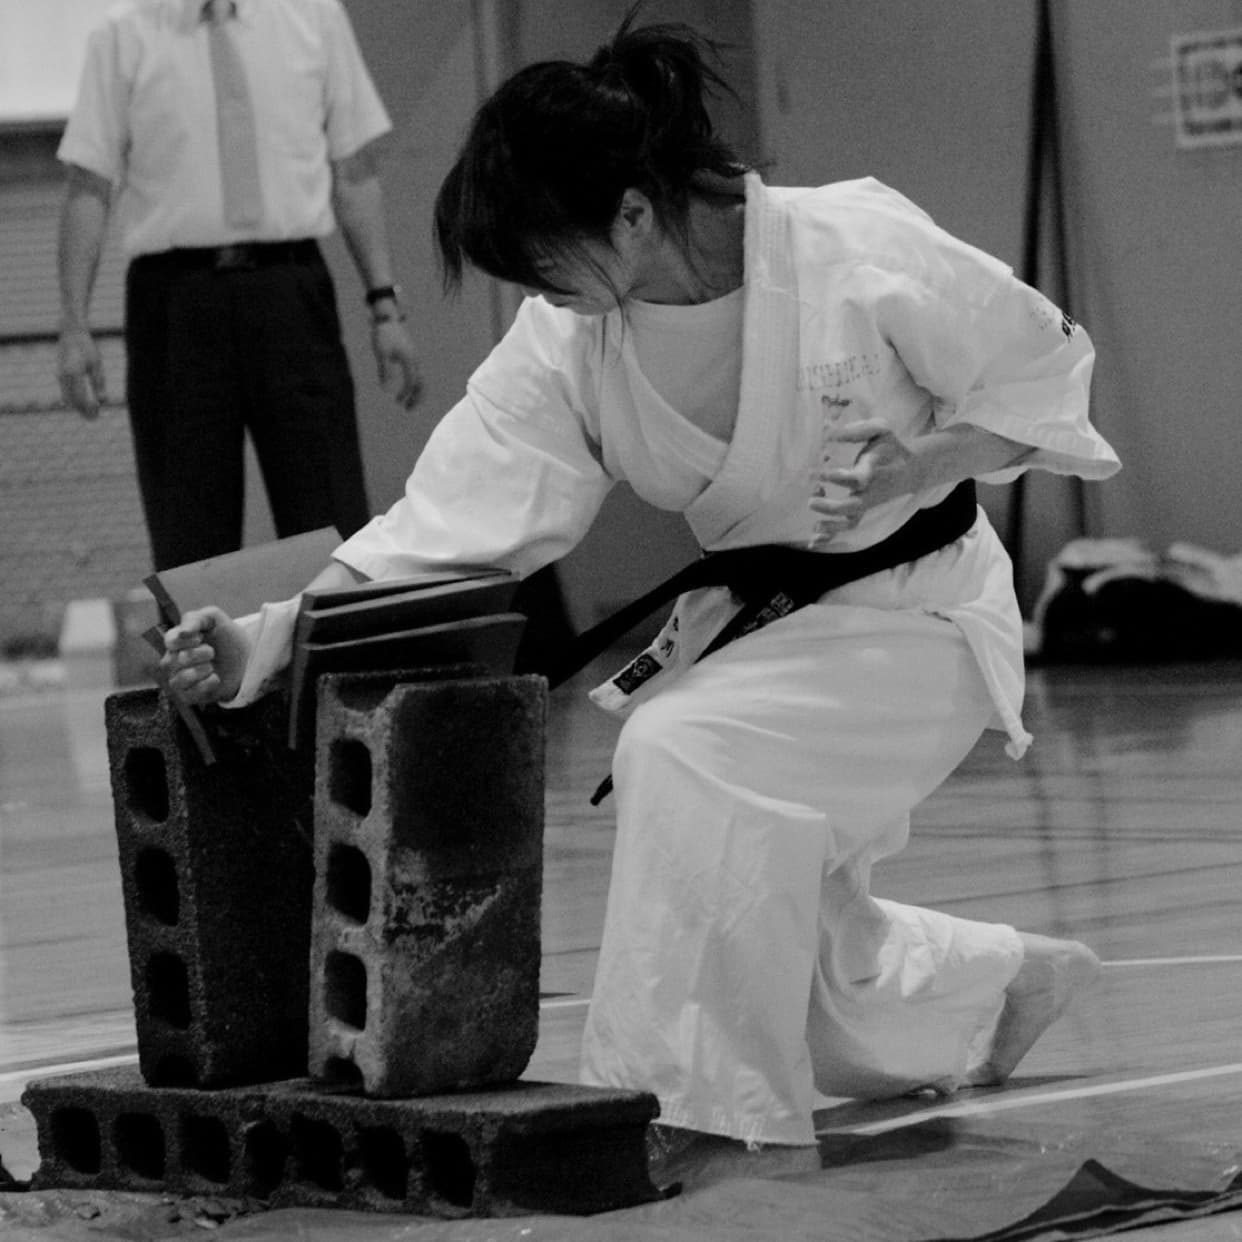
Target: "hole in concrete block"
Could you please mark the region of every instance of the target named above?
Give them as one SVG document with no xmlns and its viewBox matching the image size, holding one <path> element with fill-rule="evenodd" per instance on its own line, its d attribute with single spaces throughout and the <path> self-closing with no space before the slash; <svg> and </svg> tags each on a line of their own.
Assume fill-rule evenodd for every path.
<svg viewBox="0 0 1242 1242">
<path fill-rule="evenodd" d="M 361 1069 L 352 1061 L 340 1056 L 334 1056 L 326 1059 L 320 1080 L 329 1086 L 340 1089 L 344 1092 L 355 1090 L 360 1091 L 364 1088 L 364 1077 Z"/>
<path fill-rule="evenodd" d="M 248 1191 L 259 1198 L 266 1198 L 280 1185 L 284 1177 L 285 1164 L 288 1156 L 288 1143 L 284 1136 L 271 1121 L 262 1121 L 249 1126 L 245 1131 L 243 1163 Z"/>
<path fill-rule="evenodd" d="M 358 1030 L 365 1030 L 367 1015 L 367 974 L 365 965 L 359 957 L 338 951 L 332 951 L 326 957 L 324 971 L 325 1007 L 328 1014 L 343 1023 Z"/>
<path fill-rule="evenodd" d="M 408 1192 L 409 1161 L 400 1134 L 385 1126 L 360 1130 L 359 1141 L 363 1177 L 385 1197 L 395 1200 L 405 1200 Z"/>
<path fill-rule="evenodd" d="M 159 1180 L 163 1177 L 165 1165 L 165 1143 L 163 1130 L 155 1116 L 149 1114 L 132 1113 L 119 1115 L 115 1121 L 113 1137 L 118 1158 L 124 1166 L 139 1176 L 151 1180 Z"/>
<path fill-rule="evenodd" d="M 218 1117 L 189 1115 L 181 1117 L 181 1161 L 186 1171 L 213 1183 L 223 1185 L 229 1181 L 231 1168 L 230 1136 L 224 1122 Z"/>
<path fill-rule="evenodd" d="M 335 841 L 329 849 L 326 879 L 327 900 L 332 907 L 356 923 L 365 923 L 369 917 L 371 900 L 371 868 L 366 855 L 358 848 Z"/>
<path fill-rule="evenodd" d="M 179 957 L 170 953 L 158 953 L 151 957 L 146 966 L 146 981 L 150 1014 L 153 1018 L 161 1020 L 177 1029 L 188 1029 L 191 1020 L 188 979 L 185 965 Z"/>
<path fill-rule="evenodd" d="M 335 686 L 333 691 L 341 705 L 351 711 L 369 714 L 374 712 L 391 692 L 397 683 L 395 677 L 380 675 L 369 675 L 352 679 Z"/>
<path fill-rule="evenodd" d="M 298 1115 L 293 1118 L 291 1128 L 291 1141 L 299 1180 L 311 1183 L 327 1191 L 338 1192 L 343 1188 L 342 1144 L 340 1135 L 334 1127 L 325 1122 Z"/>
<path fill-rule="evenodd" d="M 188 1058 L 175 1054 L 161 1056 L 156 1062 L 149 1073 L 144 1076 L 151 1087 L 196 1086 L 198 1079 L 196 1069 Z"/>
<path fill-rule="evenodd" d="M 329 790 L 333 801 L 360 817 L 368 816 L 372 803 L 372 769 L 370 749 L 363 743 L 353 739 L 344 738 L 333 741 L 330 752 Z"/>
<path fill-rule="evenodd" d="M 52 1138 L 55 1155 L 76 1172 L 87 1174 L 97 1174 L 101 1169 L 101 1141 L 98 1120 L 89 1110 L 75 1107 L 53 1109 L 51 1116 Z"/>
<path fill-rule="evenodd" d="M 476 1168 L 467 1142 L 459 1134 L 431 1131 L 424 1131 L 419 1138 L 428 1189 L 431 1194 L 454 1206 L 469 1208 L 473 1201 L 476 1176 Z"/>
<path fill-rule="evenodd" d="M 176 867 L 170 855 L 163 850 L 155 848 L 144 848 L 137 856 L 134 873 L 140 907 L 146 913 L 166 926 L 175 926 L 179 920 L 179 889 Z"/>
<path fill-rule="evenodd" d="M 124 771 L 128 805 L 132 811 L 157 823 L 164 823 L 168 818 L 170 810 L 166 763 L 162 750 L 150 747 L 136 747 L 125 756 Z"/>
</svg>

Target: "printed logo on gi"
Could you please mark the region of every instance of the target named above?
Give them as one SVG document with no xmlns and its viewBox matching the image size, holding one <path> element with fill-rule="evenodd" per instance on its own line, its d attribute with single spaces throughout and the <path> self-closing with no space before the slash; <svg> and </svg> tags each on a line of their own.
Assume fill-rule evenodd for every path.
<svg viewBox="0 0 1242 1242">
<path fill-rule="evenodd" d="M 1040 292 L 1033 290 L 1029 305 L 1030 312 L 1041 329 L 1059 328 L 1066 338 L 1071 339 L 1079 326 L 1069 314 L 1061 310 Z"/>
<path fill-rule="evenodd" d="M 672 655 L 675 649 L 679 627 L 679 618 L 674 616 L 664 631 L 653 645 L 659 656 L 662 660 L 667 661 Z"/>
<path fill-rule="evenodd" d="M 631 695 L 648 680 L 662 671 L 663 665 L 651 654 L 644 652 L 613 678 L 613 683 L 624 695 Z"/>
<path fill-rule="evenodd" d="M 812 391 L 824 388 L 838 388 L 861 379 L 879 374 L 881 367 L 881 354 L 854 354 L 842 359 L 804 365 L 799 371 L 796 386 L 797 391 Z"/>
</svg>

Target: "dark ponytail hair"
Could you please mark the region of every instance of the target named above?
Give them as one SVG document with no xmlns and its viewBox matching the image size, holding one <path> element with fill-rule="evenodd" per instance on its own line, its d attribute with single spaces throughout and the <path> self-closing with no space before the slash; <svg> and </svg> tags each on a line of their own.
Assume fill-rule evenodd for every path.
<svg viewBox="0 0 1242 1242">
<path fill-rule="evenodd" d="M 650 199 L 663 226 L 684 233 L 691 198 L 713 196 L 695 181 L 703 173 L 732 178 L 747 168 L 715 133 L 705 104 L 709 96 L 734 92 L 708 61 L 717 57 L 718 46 L 685 25 L 666 24 L 635 28 L 636 4 L 615 35 L 586 65 L 552 60 L 531 65 L 514 74 L 478 110 L 460 154 L 437 194 L 435 228 L 446 290 L 457 288 L 467 263 L 506 282 L 563 294 L 539 271 L 538 260 L 579 253 L 584 240 L 607 241 L 626 188 L 639 189 Z"/>
</svg>

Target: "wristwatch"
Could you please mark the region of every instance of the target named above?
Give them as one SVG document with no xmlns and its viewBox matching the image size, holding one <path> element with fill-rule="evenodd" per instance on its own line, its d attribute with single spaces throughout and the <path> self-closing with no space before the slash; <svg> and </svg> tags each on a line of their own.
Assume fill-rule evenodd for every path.
<svg viewBox="0 0 1242 1242">
<path fill-rule="evenodd" d="M 371 288 L 365 293 L 365 301 L 370 310 L 373 325 L 388 322 L 406 322 L 407 315 L 400 299 L 401 290 L 398 285 L 390 284 Z M 392 309 L 378 309 L 379 303 L 390 301 L 394 304 Z"/>
</svg>

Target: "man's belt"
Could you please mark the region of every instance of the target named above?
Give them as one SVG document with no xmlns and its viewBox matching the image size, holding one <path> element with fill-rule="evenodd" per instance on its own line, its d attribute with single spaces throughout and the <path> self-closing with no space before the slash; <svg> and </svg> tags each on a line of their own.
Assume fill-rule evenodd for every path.
<svg viewBox="0 0 1242 1242">
<path fill-rule="evenodd" d="M 278 265 L 305 264 L 317 261 L 321 253 L 317 242 L 311 238 L 291 241 L 249 242 L 212 247 L 181 247 L 139 256 L 133 262 L 150 267 L 155 267 L 225 271 L 250 270 Z"/>
<path fill-rule="evenodd" d="M 978 507 L 973 479 L 959 483 L 942 502 L 919 511 L 890 536 L 873 545 L 853 552 L 827 553 L 779 545 L 760 545 L 706 554 L 574 640 L 546 672 L 550 687 L 561 684 L 657 609 L 688 590 L 710 586 L 728 586 L 743 605 L 705 649 L 700 659 L 730 642 L 812 602 L 833 589 L 934 553 L 965 535 L 975 522 Z"/>
</svg>

